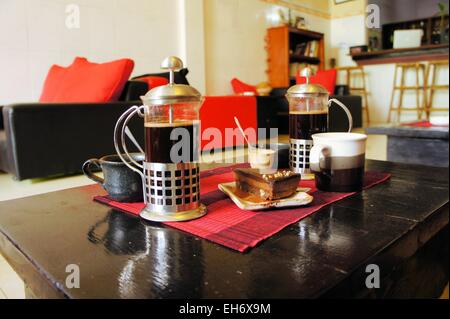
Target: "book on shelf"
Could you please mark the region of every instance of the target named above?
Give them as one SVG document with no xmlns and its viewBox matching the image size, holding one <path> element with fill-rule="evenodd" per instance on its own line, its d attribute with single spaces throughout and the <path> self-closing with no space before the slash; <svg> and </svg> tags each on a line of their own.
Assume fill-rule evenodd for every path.
<svg viewBox="0 0 450 319">
<path fill-rule="evenodd" d="M 295 55 L 304 56 L 306 51 L 307 43 L 308 42 L 302 42 L 304 43 L 297 44 L 295 51 Z"/>
<path fill-rule="evenodd" d="M 310 41 L 297 44 L 296 48 L 295 49 L 295 55 L 302 56 L 312 57 L 317 58 L 319 54 L 319 41 L 315 40 L 311 41 Z"/>
</svg>

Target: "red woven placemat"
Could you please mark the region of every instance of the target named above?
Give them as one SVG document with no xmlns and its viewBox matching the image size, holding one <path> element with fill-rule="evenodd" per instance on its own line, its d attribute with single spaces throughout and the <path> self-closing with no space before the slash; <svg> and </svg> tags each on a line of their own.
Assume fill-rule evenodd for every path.
<svg viewBox="0 0 450 319">
<path fill-rule="evenodd" d="M 314 197 L 313 202 L 307 206 L 294 208 L 280 209 L 265 211 L 247 211 L 239 209 L 227 196 L 218 189 L 218 184 L 233 181 L 233 169 L 243 165 L 236 165 L 201 172 L 201 202 L 207 206 L 208 213 L 201 218 L 184 222 L 168 222 L 163 224 L 195 235 L 226 247 L 243 252 L 278 232 L 289 225 L 298 221 L 317 211 L 327 205 L 356 193 L 345 193 L 323 192 L 316 189 L 313 181 L 301 181 L 300 186 L 311 188 L 310 194 Z M 94 200 L 108 205 L 119 210 L 136 215 L 144 208 L 144 203 L 121 203 L 113 201 L 106 196 L 95 196 Z M 366 189 L 389 179 L 391 174 L 368 171 L 365 176 L 364 188 Z"/>
</svg>

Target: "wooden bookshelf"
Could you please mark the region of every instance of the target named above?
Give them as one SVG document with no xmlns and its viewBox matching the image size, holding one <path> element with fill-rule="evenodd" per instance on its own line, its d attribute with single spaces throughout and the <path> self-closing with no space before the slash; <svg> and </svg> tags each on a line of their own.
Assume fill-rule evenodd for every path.
<svg viewBox="0 0 450 319">
<path fill-rule="evenodd" d="M 298 63 L 314 65 L 319 69 L 324 69 L 324 34 L 312 31 L 299 29 L 287 26 L 268 28 L 266 40 L 267 44 L 266 48 L 268 53 L 268 67 L 267 71 L 271 87 L 287 87 L 291 85 L 295 82 L 295 78 L 290 73 L 290 63 Z"/>
<path fill-rule="evenodd" d="M 311 57 L 303 55 L 294 54 L 290 54 L 289 57 L 289 61 L 291 62 L 295 62 L 312 64 L 319 65 L 321 61 L 319 58 L 315 57 Z"/>
</svg>

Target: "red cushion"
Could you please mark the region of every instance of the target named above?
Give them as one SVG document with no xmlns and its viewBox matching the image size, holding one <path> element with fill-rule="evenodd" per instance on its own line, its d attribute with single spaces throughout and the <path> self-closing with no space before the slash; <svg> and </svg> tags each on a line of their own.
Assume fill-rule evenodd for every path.
<svg viewBox="0 0 450 319">
<path fill-rule="evenodd" d="M 52 65 L 47 75 L 41 95 L 39 101 L 42 102 L 53 102 L 53 98 L 63 81 L 66 69 L 66 68 L 56 65 Z"/>
<path fill-rule="evenodd" d="M 256 143 L 257 125 L 257 111 L 256 98 L 252 96 L 206 96 L 203 104 L 200 110 L 201 130 L 202 137 L 201 144 L 201 150 L 207 150 L 228 147 L 235 145 L 242 145 L 245 143 L 237 130 L 235 131 L 236 135 L 232 138 L 225 138 L 225 132 L 227 128 L 231 129 L 237 129 L 234 119 L 235 115 L 238 118 L 244 130 L 248 128 L 253 128 L 255 132 L 255 136 L 251 136 L 247 135 L 251 143 Z M 215 139 L 206 133 L 217 132 L 216 128 L 220 131 L 221 139 Z M 209 128 L 213 128 L 213 130 L 205 131 Z M 239 138 L 235 137 L 239 134 Z"/>
<path fill-rule="evenodd" d="M 245 93 L 250 92 L 254 94 L 252 95 L 257 95 L 257 93 L 256 86 L 250 85 L 245 83 L 241 81 L 236 78 L 231 79 L 231 83 L 233 90 L 235 94 L 241 95 Z"/>
<path fill-rule="evenodd" d="M 166 85 L 169 83 L 168 79 L 164 77 L 154 76 L 147 76 L 145 77 L 141 77 L 134 80 L 146 82 L 148 85 L 148 89 L 151 89 L 159 86 Z"/>
<path fill-rule="evenodd" d="M 310 77 L 310 83 L 313 84 L 319 84 L 325 87 L 331 96 L 334 92 L 336 84 L 337 73 L 336 69 L 330 69 L 328 70 L 318 70 L 316 74 L 316 75 Z M 296 81 L 297 84 L 302 84 L 306 83 L 306 78 L 299 75 L 299 71 L 297 74 Z"/>
<path fill-rule="evenodd" d="M 91 63 L 85 58 L 77 57 L 71 65 L 67 67 L 62 67 L 55 65 L 51 67 L 45 81 L 43 90 L 39 102 L 106 102 L 117 101 L 121 94 L 126 83 L 129 78 L 134 67 L 134 62 L 130 59 L 122 59 L 110 62 L 102 63 Z"/>
</svg>

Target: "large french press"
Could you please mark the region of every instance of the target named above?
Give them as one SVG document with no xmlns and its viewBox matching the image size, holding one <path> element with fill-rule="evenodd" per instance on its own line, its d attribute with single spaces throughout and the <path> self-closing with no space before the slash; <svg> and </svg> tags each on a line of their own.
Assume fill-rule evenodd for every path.
<svg viewBox="0 0 450 319">
<path fill-rule="evenodd" d="M 170 70 L 170 84 L 151 89 L 145 96 L 141 97 L 144 105 L 132 107 L 122 114 L 116 124 L 114 136 L 114 141 L 116 152 L 127 166 L 141 175 L 143 183 L 144 198 L 146 205 L 140 215 L 144 219 L 157 222 L 176 221 L 185 221 L 203 216 L 206 212 L 206 207 L 200 203 L 199 138 L 199 112 L 203 99 L 200 93 L 194 87 L 174 83 L 174 72 L 184 67 L 182 61 L 176 57 L 168 57 L 162 63 L 161 68 Z M 142 164 L 135 161 L 129 154 L 125 140 L 125 132 L 128 122 L 136 114 L 144 118 L 145 136 L 145 160 Z"/>
<path fill-rule="evenodd" d="M 340 106 L 346 113 L 349 123 L 348 133 L 352 130 L 353 123 L 351 113 L 345 105 L 336 99 L 329 99 L 329 93 L 324 87 L 318 84 L 311 84 L 309 78 L 312 74 L 311 68 L 303 68 L 301 75 L 306 77 L 306 84 L 301 84 L 295 85 L 288 89 L 286 96 L 289 103 L 289 124 L 290 146 L 290 152 L 289 161 L 291 170 L 297 173 L 306 174 L 305 178 L 309 177 L 312 178 L 309 161 L 309 154 L 310 150 L 313 145 L 312 135 L 318 133 L 328 132 L 328 110 L 333 102 Z"/>
</svg>

